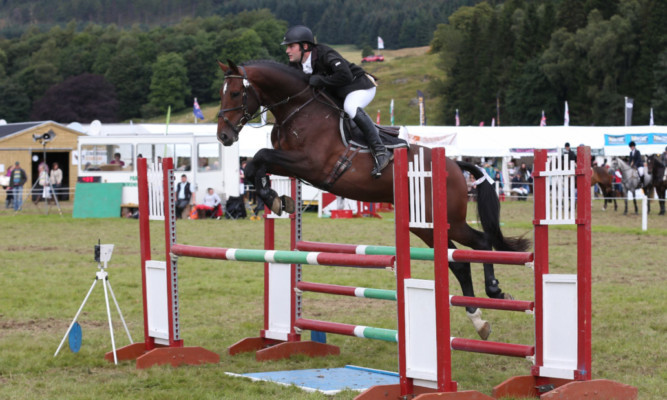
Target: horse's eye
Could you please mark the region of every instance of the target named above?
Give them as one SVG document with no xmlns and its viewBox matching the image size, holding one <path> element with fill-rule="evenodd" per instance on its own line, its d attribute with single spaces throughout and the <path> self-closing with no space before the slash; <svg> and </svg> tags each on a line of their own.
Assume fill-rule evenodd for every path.
<svg viewBox="0 0 667 400">
<path fill-rule="evenodd" d="M 240 96 L 241 93 L 239 92 L 231 92 L 231 95 L 230 93 L 231 98 L 235 98 L 239 96 Z"/>
</svg>

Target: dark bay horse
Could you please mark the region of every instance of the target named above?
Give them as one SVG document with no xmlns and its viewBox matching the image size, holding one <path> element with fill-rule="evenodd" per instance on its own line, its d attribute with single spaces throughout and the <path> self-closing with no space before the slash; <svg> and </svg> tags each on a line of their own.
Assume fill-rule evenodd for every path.
<svg viewBox="0 0 667 400">
<path fill-rule="evenodd" d="M 647 190 L 648 199 L 652 198 L 652 189 L 654 188 L 657 194 L 660 208 L 659 215 L 665 215 L 665 192 L 667 189 L 667 180 L 665 174 L 665 166 L 657 156 L 653 155 L 647 157 L 647 171 L 651 176 L 651 189 Z M 649 200 L 648 204 L 650 204 Z"/>
<path fill-rule="evenodd" d="M 605 167 L 594 166 L 592 167 L 591 186 L 593 186 L 597 184 L 604 198 L 603 210 L 606 210 L 607 204 L 613 201 L 614 205 L 614 211 L 618 210 L 617 209 L 617 205 L 613 188 L 613 178 L 612 176 Z"/>
<path fill-rule="evenodd" d="M 335 166 L 347 151 L 339 131 L 339 120 L 343 112 L 322 93 L 309 86 L 307 76 L 303 72 L 280 63 L 265 60 L 249 62 L 238 66 L 228 60 L 228 65 L 218 62 L 226 77 L 220 92 L 221 108 L 218 114 L 217 138 L 227 147 L 236 142 L 242 126 L 260 114 L 260 105 L 272 113 L 276 121 L 271 134 L 273 149 L 260 149 L 246 166 L 244 175 L 254 182 L 258 194 L 275 213 L 294 212 L 293 200 L 284 196 L 280 197 L 270 187 L 266 173 L 295 177 L 342 197 L 368 202 L 393 202 L 393 178 L 390 165 L 378 180 L 371 177 L 373 162 L 367 151 L 348 158 L 349 168 L 335 179 L 330 179 Z M 484 175 L 475 165 L 447 159 L 447 202 L 450 248 L 455 248 L 454 242 L 478 250 L 524 251 L 530 246 L 529 241 L 521 237 L 517 238 L 503 237 L 499 220 L 500 203 L 492 185 L 486 181 L 478 186 L 478 211 L 484 232 L 472 228 L 466 223 L 467 203 L 467 186 L 462 170 L 467 170 L 478 179 Z M 459 282 L 464 296 L 474 296 L 470 263 L 453 262 L 448 265 Z M 495 298 L 511 298 L 499 288 L 492 264 L 484 264 L 485 286 L 487 296 Z M 487 339 L 491 325 L 481 319 L 480 310 L 468 307 L 467 312 L 481 337 Z M 433 248 L 433 230 L 421 228 L 410 230 L 429 246 Z M 425 165 L 430 165 L 430 149 L 424 148 Z M 418 151 L 419 146 L 410 146 L 409 158 Z M 430 215 L 431 204 L 427 204 L 427 215 Z M 426 198 L 431 199 L 430 193 L 426 193 Z"/>
</svg>

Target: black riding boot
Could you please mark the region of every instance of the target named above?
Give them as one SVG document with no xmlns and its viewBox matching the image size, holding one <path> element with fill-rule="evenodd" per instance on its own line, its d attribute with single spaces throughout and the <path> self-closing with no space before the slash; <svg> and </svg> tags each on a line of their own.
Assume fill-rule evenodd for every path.
<svg viewBox="0 0 667 400">
<path fill-rule="evenodd" d="M 393 159 L 393 155 L 386 148 L 383 144 L 379 136 L 379 132 L 372 120 L 365 112 L 362 108 L 357 108 L 357 112 L 353 120 L 362 131 L 367 142 L 374 161 L 375 165 L 371 173 L 373 177 L 377 179 L 381 176 L 383 170 L 389 163 Z"/>
</svg>

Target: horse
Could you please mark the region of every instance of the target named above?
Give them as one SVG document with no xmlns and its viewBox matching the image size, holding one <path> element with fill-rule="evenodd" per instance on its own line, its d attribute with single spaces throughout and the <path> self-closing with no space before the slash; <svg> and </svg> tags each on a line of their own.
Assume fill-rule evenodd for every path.
<svg viewBox="0 0 667 400">
<path fill-rule="evenodd" d="M 606 211 L 607 203 L 613 201 L 614 205 L 614 211 L 618 210 L 617 209 L 617 203 L 615 198 L 615 194 L 613 190 L 613 178 L 612 176 L 605 167 L 594 166 L 592 169 L 591 186 L 597 185 L 599 186 L 604 199 L 602 211 Z"/>
<path fill-rule="evenodd" d="M 267 173 L 294 177 L 339 196 L 360 201 L 393 203 L 393 177 L 391 164 L 377 180 L 371 176 L 373 162 L 368 151 L 351 150 L 342 143 L 339 123 L 345 112 L 324 92 L 308 85 L 308 75 L 299 70 L 277 62 L 265 60 L 251 61 L 238 65 L 228 60 L 228 64 L 218 63 L 224 74 L 224 82 L 220 90 L 221 104 L 218 114 L 217 139 L 227 147 L 236 142 L 242 127 L 263 112 L 271 111 L 276 121 L 271 133 L 272 149 L 260 149 L 245 167 L 245 177 L 255 182 L 256 192 L 270 209 L 278 214 L 294 212 L 294 200 L 286 196 L 279 197 L 271 188 Z M 472 164 L 447 159 L 447 211 L 449 225 L 449 248 L 457 248 L 453 242 L 479 250 L 525 251 L 531 243 L 523 237 L 504 237 L 501 231 L 499 218 L 500 202 L 492 185 L 486 180 L 479 184 L 477 206 L 483 232 L 471 228 L 466 222 L 467 204 L 467 185 L 462 171 L 466 170 L 478 179 L 485 177 L 483 172 Z M 448 266 L 457 279 L 465 296 L 474 296 L 470 263 L 452 262 Z M 484 264 L 485 292 L 490 298 L 513 298 L 500 289 L 492 264 Z M 481 338 L 486 339 L 491 331 L 490 323 L 481 319 L 481 310 L 469 306 L 466 311 Z M 413 228 L 412 232 L 430 247 L 434 244 L 433 229 Z M 424 163 L 431 166 L 431 150 L 424 147 Z M 409 149 L 410 158 L 419 152 L 420 146 L 412 145 Z M 426 207 L 428 216 L 433 205 L 429 199 Z M 341 164 L 349 166 L 341 172 L 336 167 Z M 431 199 L 430 186 L 425 197 Z"/>
<path fill-rule="evenodd" d="M 651 188 L 655 188 L 656 193 L 658 197 L 660 210 L 658 215 L 665 215 L 665 193 L 667 190 L 667 176 L 665 176 L 665 165 L 661 162 L 660 158 L 654 155 L 647 157 L 647 169 L 652 178 L 651 182 L 652 184 Z M 649 200 L 652 195 L 652 190 L 646 192 Z M 650 206 L 650 201 L 648 203 Z"/>
<path fill-rule="evenodd" d="M 628 198 L 632 192 L 635 214 L 638 214 L 638 208 L 635 194 L 635 190 L 642 188 L 644 186 L 640 180 L 637 170 L 625 162 L 620 157 L 615 157 L 612 161 L 612 167 L 620 170 L 622 177 L 622 184 L 627 194 L 625 198 L 625 204 L 624 215 L 627 215 L 628 209 Z"/>
</svg>

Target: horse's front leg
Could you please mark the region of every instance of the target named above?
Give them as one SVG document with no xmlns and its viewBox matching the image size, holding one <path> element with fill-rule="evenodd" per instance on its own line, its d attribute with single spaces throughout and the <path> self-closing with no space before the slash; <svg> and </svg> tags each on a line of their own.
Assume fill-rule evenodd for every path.
<svg viewBox="0 0 667 400">
<path fill-rule="evenodd" d="M 283 211 L 290 213 L 294 213 L 295 209 L 294 201 L 290 198 L 286 196 L 279 196 L 277 192 L 271 188 L 269 175 L 267 175 L 267 168 L 266 164 L 257 162 L 254 160 L 246 164 L 245 172 L 245 176 L 252 181 L 253 181 L 256 189 L 256 193 L 269 208 L 277 215 L 281 215 Z"/>
<path fill-rule="evenodd" d="M 283 211 L 292 214 L 295 210 L 295 203 L 293 199 L 286 195 L 279 196 L 277 192 L 270 187 L 270 180 L 266 173 L 284 176 L 295 176 L 296 171 L 303 171 L 298 177 L 305 179 L 309 177 L 304 175 L 307 171 L 312 172 L 312 168 L 308 166 L 306 161 L 303 156 L 295 153 L 280 150 L 262 149 L 253 156 L 253 160 L 246 165 L 245 175 L 255 183 L 256 188 L 256 192 L 268 207 L 277 215 L 281 215 Z"/>
</svg>

